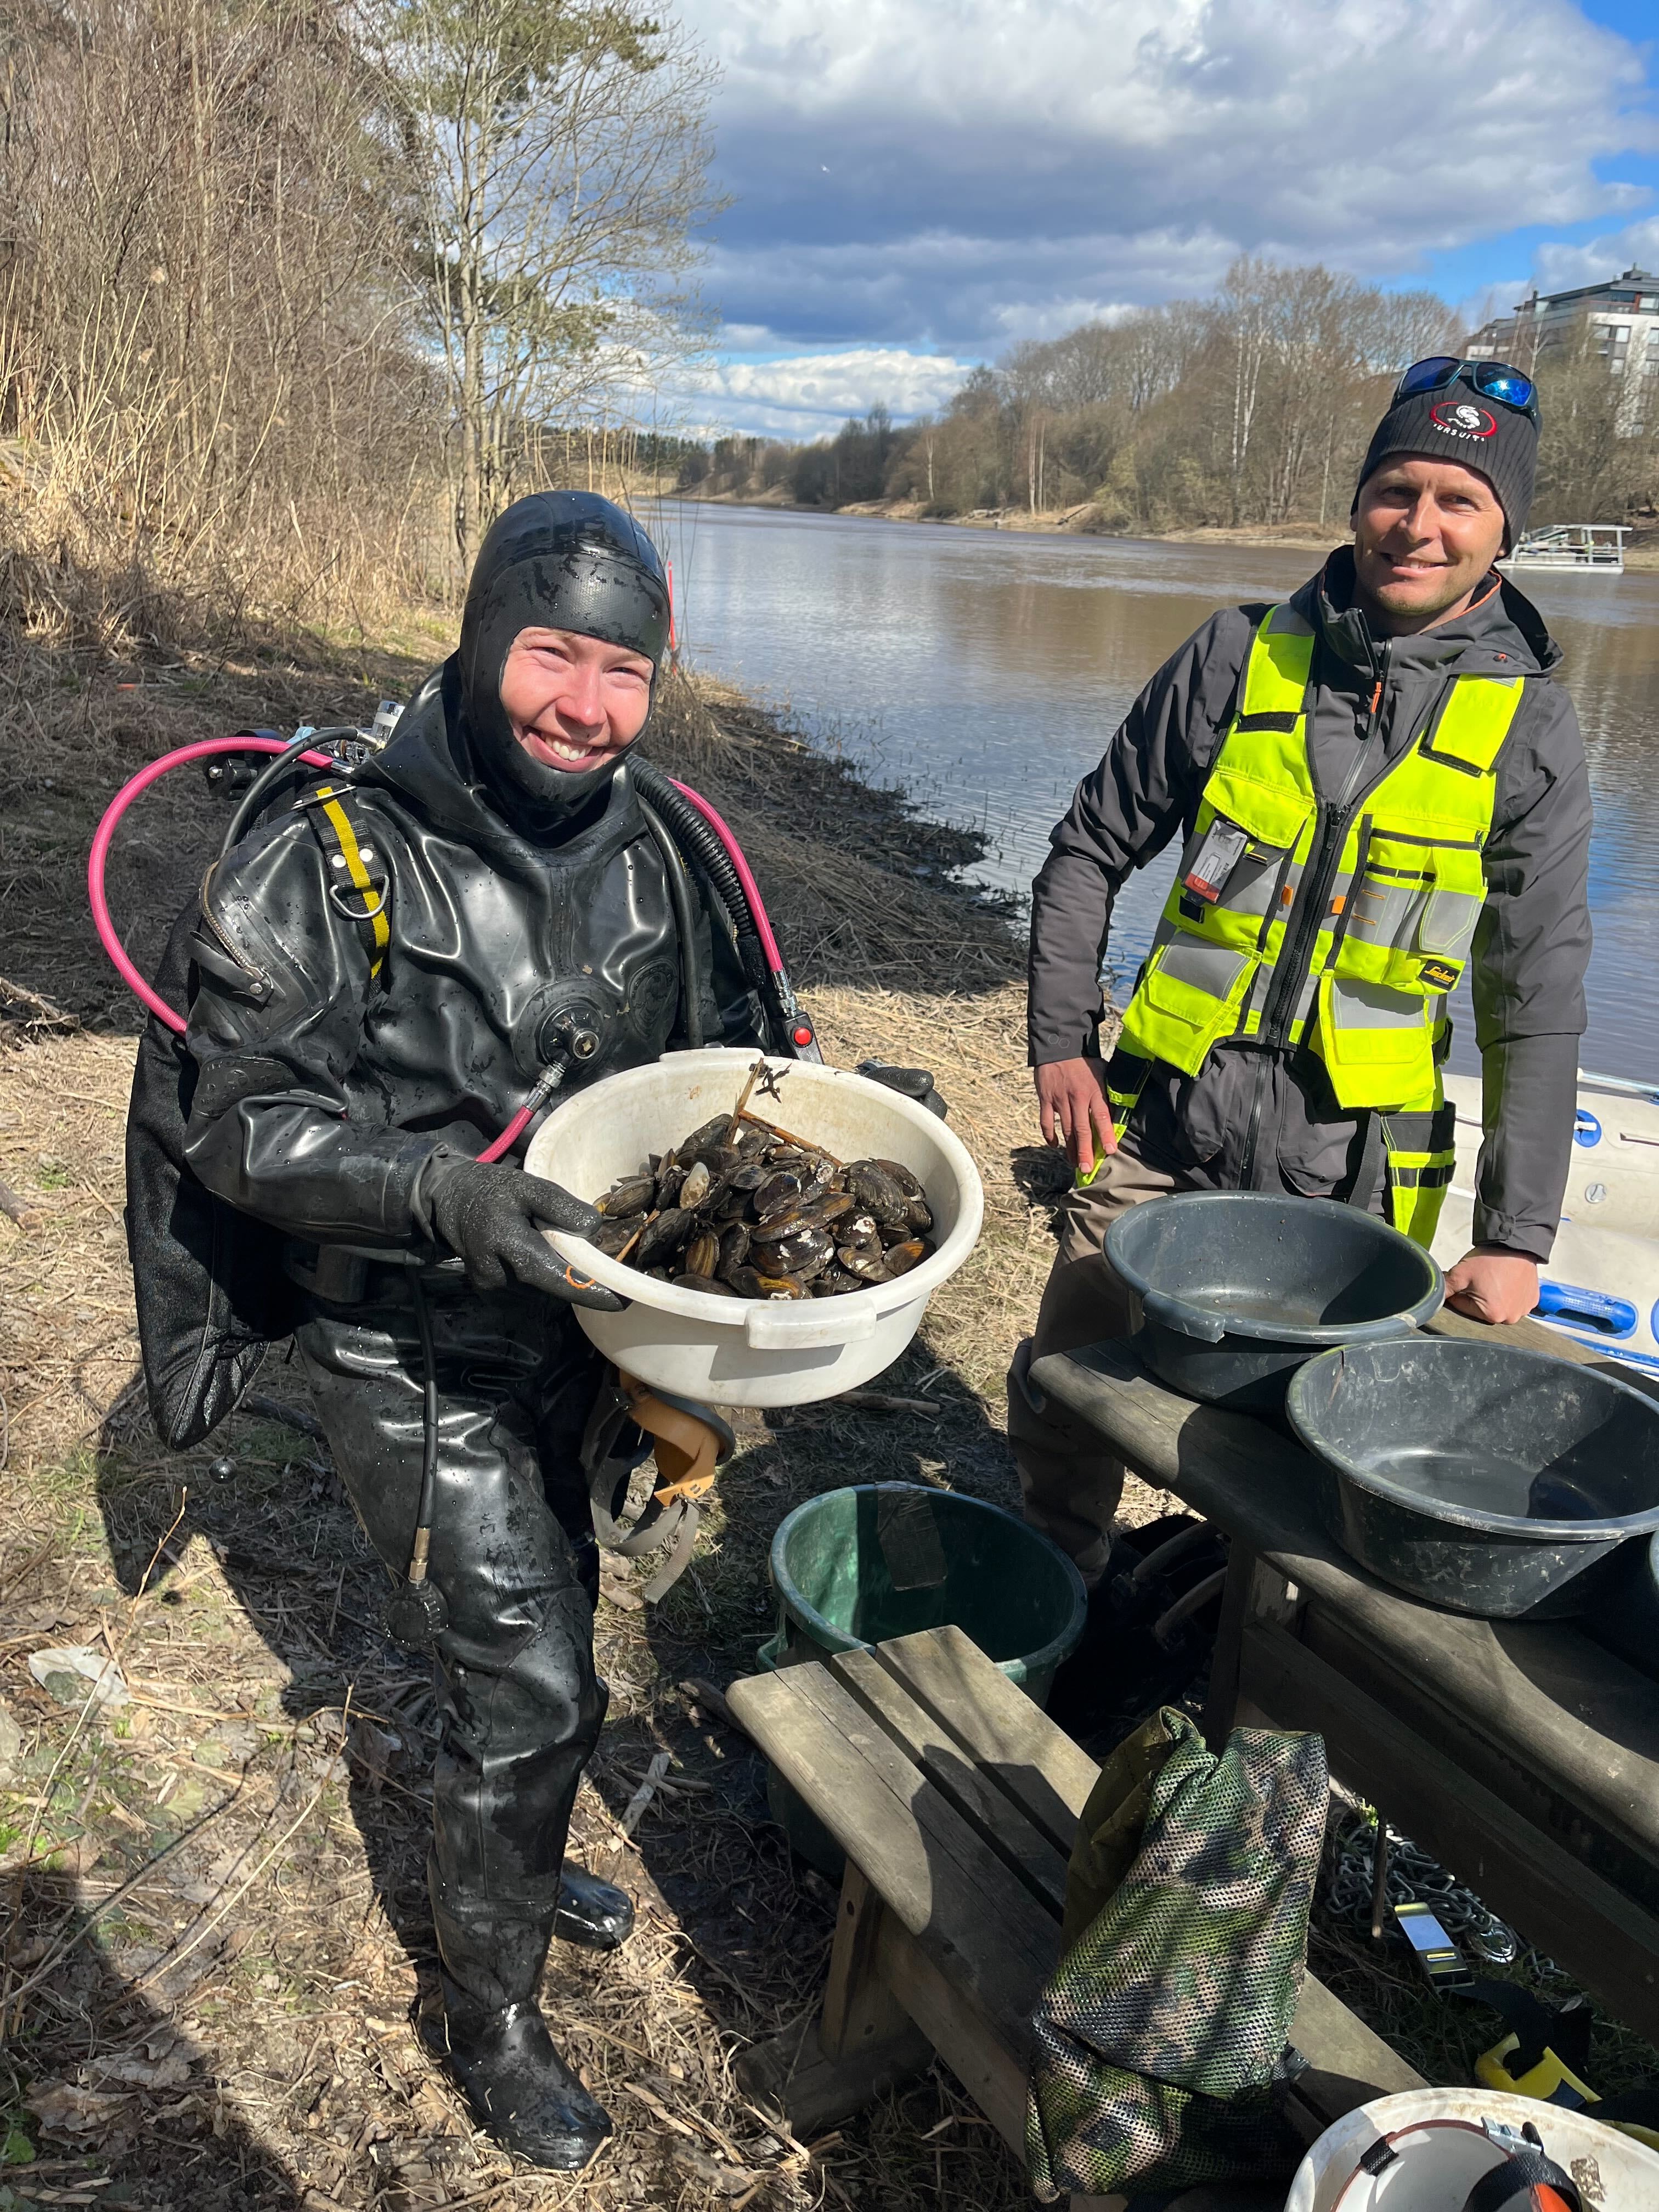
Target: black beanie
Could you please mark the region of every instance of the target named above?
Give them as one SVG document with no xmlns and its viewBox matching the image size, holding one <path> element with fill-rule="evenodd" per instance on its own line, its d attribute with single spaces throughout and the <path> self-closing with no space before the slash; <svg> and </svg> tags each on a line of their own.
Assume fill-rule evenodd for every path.
<svg viewBox="0 0 1659 2212">
<path fill-rule="evenodd" d="M 1486 477 L 1497 495 L 1505 515 L 1505 551 L 1523 532 L 1533 496 L 1538 441 L 1538 428 L 1525 412 L 1483 398 L 1462 378 L 1449 387 L 1405 398 L 1390 407 L 1374 432 L 1356 483 L 1355 507 L 1359 489 L 1386 459 L 1401 453 L 1459 463 Z"/>
</svg>

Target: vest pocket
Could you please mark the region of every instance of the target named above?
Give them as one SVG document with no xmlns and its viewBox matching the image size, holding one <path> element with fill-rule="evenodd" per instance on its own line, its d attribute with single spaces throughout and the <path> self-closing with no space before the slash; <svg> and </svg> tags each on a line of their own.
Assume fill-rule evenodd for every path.
<svg viewBox="0 0 1659 2212">
<path fill-rule="evenodd" d="M 1237 1027 L 1237 1013 L 1257 962 L 1252 951 L 1205 941 L 1180 932 L 1154 952 L 1125 1018 L 1123 1038 L 1129 1049 L 1169 1064 L 1185 1074 L 1196 1076 L 1212 1043 Z"/>
<path fill-rule="evenodd" d="M 1459 963 L 1466 957 L 1485 900 L 1484 884 L 1479 894 L 1437 886 L 1427 898 L 1417 933 L 1417 949 L 1422 953 Z"/>
<path fill-rule="evenodd" d="M 1321 978 L 1319 991 L 1319 1046 L 1339 1104 L 1349 1109 L 1398 1106 L 1416 1099 L 1432 1088 L 1434 1079 L 1431 1034 L 1427 1017 L 1431 1002 L 1419 991 L 1402 990 L 1355 976 L 1328 973 Z"/>
</svg>

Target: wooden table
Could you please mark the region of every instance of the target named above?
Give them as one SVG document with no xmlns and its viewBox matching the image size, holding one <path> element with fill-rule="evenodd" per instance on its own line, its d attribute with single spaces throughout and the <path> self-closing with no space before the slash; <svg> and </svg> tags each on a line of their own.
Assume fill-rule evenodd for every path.
<svg viewBox="0 0 1659 2212">
<path fill-rule="evenodd" d="M 1368 1576 L 1324 1533 L 1317 1506 L 1322 1470 L 1291 1437 L 1261 1420 L 1184 1400 L 1149 1375 L 1127 1344 L 1110 1342 L 1044 1358 L 1032 1366 L 1036 1388 L 1080 1416 L 1142 1480 L 1173 1492 L 1231 1534 L 1231 1547 L 1205 1731 L 1214 1747 L 1239 1720 L 1321 1731 L 1335 1774 L 1431 1853 L 1629 2027 L 1659 2042 L 1659 1687 L 1568 1623 L 1543 1626 L 1476 1620 L 1421 1604 Z M 1514 1338 L 1566 1358 L 1594 1357 L 1550 1332 L 1522 1323 Z M 1444 1317 L 1440 1334 L 1477 1333 L 1477 1325 Z"/>
<path fill-rule="evenodd" d="M 827 1985 L 817 2019 L 745 2052 L 738 2069 L 746 2093 L 807 2137 L 927 2065 L 936 2050 L 1016 2154 L 1023 2157 L 1032 2007 L 1059 1957 L 1067 1862 L 1080 1814 L 1098 1775 L 1095 1763 L 957 1629 L 943 1627 L 734 1682 L 727 1693 L 737 1718 L 848 1856 Z M 1291 2036 L 1310 2064 L 1287 2097 L 1288 2115 L 1308 2140 L 1359 2102 L 1422 2086 L 1421 2079 L 1311 1974 L 1306 1975 Z M 1258 2185 L 1206 2192 L 1209 2212 L 1248 2205 L 1264 2212 Z M 1125 2200 L 1072 2198 L 1073 2208 L 1121 2208 Z"/>
</svg>

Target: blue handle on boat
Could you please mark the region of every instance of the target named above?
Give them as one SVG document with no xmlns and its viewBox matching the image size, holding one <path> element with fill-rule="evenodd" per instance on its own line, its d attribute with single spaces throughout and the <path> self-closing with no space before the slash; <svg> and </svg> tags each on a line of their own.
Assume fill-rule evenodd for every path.
<svg viewBox="0 0 1659 2212">
<path fill-rule="evenodd" d="M 1639 1322 L 1638 1310 L 1629 1301 L 1584 1287 L 1547 1280 L 1540 1282 L 1538 1303 L 1533 1310 L 1535 1317 L 1553 1319 L 1611 1338 L 1626 1338 L 1635 1334 Z"/>
</svg>

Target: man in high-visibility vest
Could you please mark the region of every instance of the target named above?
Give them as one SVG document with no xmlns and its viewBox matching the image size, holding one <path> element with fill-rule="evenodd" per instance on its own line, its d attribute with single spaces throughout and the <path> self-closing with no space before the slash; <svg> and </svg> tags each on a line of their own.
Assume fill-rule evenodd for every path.
<svg viewBox="0 0 1659 2212">
<path fill-rule="evenodd" d="M 1228 609 L 1212 617 L 1154 674 L 1056 830 L 1033 891 L 1028 1036 L 1044 1139 L 1067 1148 L 1075 1172 L 1036 1331 L 1018 1350 L 1009 1376 L 1009 1428 L 1030 1519 L 1067 1549 L 1092 1585 L 1105 1571 L 1123 1469 L 1029 1384 L 1031 1359 L 1125 1330 L 1125 1291 L 1100 1257 L 1106 1228 L 1129 1205 L 1188 1188 L 1280 1190 L 1366 1206 L 1428 1243 L 1452 1170 L 1451 1117 L 1438 1079 L 1449 1039 L 1448 994 L 1469 969 L 1486 1099 L 1473 1249 L 1448 1275 L 1449 1304 L 1497 1325 L 1529 1313 L 1558 1222 L 1569 1159 L 1590 934 L 1586 887 L 1591 805 L 1584 751 L 1572 703 L 1553 676 L 1562 657 L 1534 607 L 1492 566 L 1524 526 L 1534 477 L 1539 408 L 1531 380 L 1501 363 L 1437 357 L 1407 370 L 1365 454 L 1354 500 L 1353 538 L 1284 604 Z M 1115 895 L 1129 874 L 1181 839 L 1176 878 L 1109 1060 L 1102 1055 L 1100 969 Z"/>
</svg>

